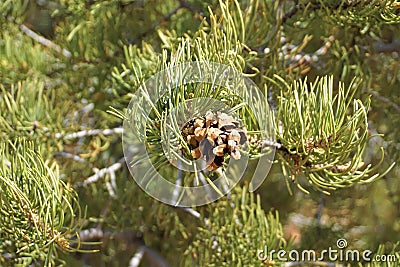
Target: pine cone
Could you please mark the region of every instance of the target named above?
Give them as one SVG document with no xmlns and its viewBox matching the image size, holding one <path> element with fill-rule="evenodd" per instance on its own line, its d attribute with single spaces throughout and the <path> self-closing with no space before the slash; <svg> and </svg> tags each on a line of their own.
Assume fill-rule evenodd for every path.
<svg viewBox="0 0 400 267">
<path fill-rule="evenodd" d="M 206 160 L 206 165 L 208 170 L 215 170 L 223 166 L 225 155 L 227 154 L 237 161 L 242 156 L 237 148 L 242 145 L 247 141 L 246 131 L 239 127 L 239 122 L 237 121 L 231 116 L 225 113 L 217 112 L 217 115 L 209 111 L 205 116 L 193 119 L 186 123 L 183 127 L 181 132 L 183 137 L 187 142 L 192 154 L 193 158 L 197 159 L 202 158 Z"/>
</svg>

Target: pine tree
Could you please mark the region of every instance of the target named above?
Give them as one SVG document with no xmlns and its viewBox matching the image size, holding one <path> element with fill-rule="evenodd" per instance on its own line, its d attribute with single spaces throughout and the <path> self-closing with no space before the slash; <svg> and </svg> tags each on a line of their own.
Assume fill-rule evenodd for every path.
<svg viewBox="0 0 400 267">
<path fill-rule="evenodd" d="M 400 157 L 399 141 L 400 99 L 397 93 L 400 83 L 399 58 L 400 2 L 391 0 L 319 1 L 222 0 L 218 1 L 181 0 L 35 1 L 0 1 L 0 266 L 336 266 L 400 266 L 400 228 L 399 169 L 395 164 Z M 182 179 L 187 186 L 200 183 L 211 185 L 215 194 L 226 195 L 215 202 L 197 207 L 185 207 L 165 204 L 146 194 L 134 181 L 125 162 L 122 140 L 127 128 L 142 125 L 141 139 L 157 171 L 174 183 Z M 134 98 L 147 80 L 161 71 L 179 67 L 186 62 L 215 62 L 231 68 L 250 80 L 263 92 L 259 96 L 249 95 L 239 86 L 233 89 L 215 84 L 188 84 L 166 92 L 158 102 L 148 98 Z M 348 249 L 372 250 L 375 255 L 396 255 L 394 262 L 286 261 L 274 259 L 259 260 L 259 251 L 266 247 L 270 250 L 311 249 L 320 250 L 335 246 L 340 238 L 348 240 Z M 190 113 L 183 125 L 177 122 L 178 104 L 199 97 L 217 100 L 227 106 L 226 110 L 216 108 L 213 114 Z M 193 159 L 206 155 L 208 170 L 200 176 L 179 170 L 170 163 L 170 155 L 184 162 L 179 153 Z M 251 180 L 257 168 L 268 160 L 274 163 L 265 182 L 253 193 Z M 227 171 L 226 164 L 240 157 L 250 157 L 243 176 L 239 170 Z M 218 174 L 236 186 L 227 193 L 216 181 Z M 221 142 L 209 149 L 204 145 L 210 136 Z M 147 105 L 151 106 L 147 117 L 137 110 Z M 263 133 L 263 123 L 270 126 L 267 137 Z M 140 103 L 132 110 L 132 99 Z M 173 132 L 177 138 L 167 138 Z"/>
</svg>

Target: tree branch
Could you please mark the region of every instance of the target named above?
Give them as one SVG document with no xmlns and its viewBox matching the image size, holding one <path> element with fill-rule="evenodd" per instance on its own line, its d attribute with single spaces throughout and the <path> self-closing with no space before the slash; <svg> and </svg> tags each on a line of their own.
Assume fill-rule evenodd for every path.
<svg viewBox="0 0 400 267">
<path fill-rule="evenodd" d="M 143 257 L 145 252 L 145 248 L 144 246 L 140 246 L 133 257 L 130 259 L 128 267 L 137 267 L 139 266 L 141 261 Z"/>
<path fill-rule="evenodd" d="M 141 239 L 137 237 L 137 233 L 132 231 L 116 232 L 108 230 L 109 231 L 104 231 L 98 228 L 91 228 L 80 231 L 79 236 L 80 241 L 83 242 L 87 241 L 96 240 L 115 238 L 130 240 L 134 245 L 138 247 L 138 251 L 142 251 L 142 257 L 141 255 L 140 260 L 143 256 L 152 266 L 159 267 L 169 267 L 169 265 L 165 259 L 158 253 L 156 251 L 145 245 Z M 130 266 L 136 266 L 131 264 L 139 262 L 139 255 L 136 253 L 130 260 Z"/>
<path fill-rule="evenodd" d="M 389 98 L 384 97 L 373 91 L 368 92 L 375 97 L 377 99 L 384 103 L 388 104 L 393 107 L 396 111 L 400 112 L 400 106 L 388 99 Z"/>
<path fill-rule="evenodd" d="M 297 13 L 299 9 L 298 5 L 298 1 L 295 1 L 295 5 L 286 13 L 285 14 L 282 19 L 282 24 L 286 23 L 286 21 L 292 17 Z"/>
<path fill-rule="evenodd" d="M 121 127 L 116 127 L 118 128 L 110 129 L 99 129 L 85 130 L 74 133 L 68 134 L 61 133 L 57 133 L 55 134 L 55 138 L 60 139 L 58 138 L 62 138 L 65 140 L 80 138 L 88 136 L 98 135 L 101 134 L 107 136 L 105 135 L 118 134 L 122 134 L 123 132 L 123 128 Z"/>
<path fill-rule="evenodd" d="M 176 14 L 178 10 L 182 8 L 181 4 L 180 3 L 177 7 L 163 17 L 163 18 L 156 22 L 149 28 L 139 35 L 128 42 L 129 45 L 134 44 L 139 41 L 143 39 L 148 33 L 155 31 L 155 30 L 162 22 L 167 21 L 175 14 Z"/>
<path fill-rule="evenodd" d="M 97 171 L 95 174 L 89 177 L 82 182 L 78 183 L 79 188 L 80 187 L 85 186 L 89 184 L 93 183 L 97 181 L 101 178 L 105 176 L 106 174 L 110 174 L 110 178 L 111 177 L 115 177 L 115 170 L 116 171 L 120 169 L 123 165 L 122 163 L 125 161 L 125 158 L 122 158 L 116 163 L 110 166 Z M 111 172 L 112 173 L 114 173 L 114 176 L 112 176 Z M 112 183 L 113 183 L 115 184 L 116 183 L 112 181 Z"/>
<path fill-rule="evenodd" d="M 53 157 L 63 157 L 71 159 L 77 162 L 84 163 L 86 162 L 86 160 L 80 157 L 80 156 L 65 152 L 61 151 L 59 152 L 55 152 L 53 155 Z"/>
<path fill-rule="evenodd" d="M 374 43 L 373 46 L 374 51 L 378 53 L 387 53 L 400 52 L 400 43 L 399 41 L 395 41 L 390 43 L 377 42 L 379 43 Z"/>
<path fill-rule="evenodd" d="M 68 58 L 69 58 L 72 56 L 71 52 L 67 50 L 62 48 L 51 41 L 39 35 L 33 31 L 23 24 L 21 26 L 20 24 L 20 29 L 27 35 L 39 43 L 53 50 L 58 53 L 60 53 L 64 56 Z"/>
</svg>

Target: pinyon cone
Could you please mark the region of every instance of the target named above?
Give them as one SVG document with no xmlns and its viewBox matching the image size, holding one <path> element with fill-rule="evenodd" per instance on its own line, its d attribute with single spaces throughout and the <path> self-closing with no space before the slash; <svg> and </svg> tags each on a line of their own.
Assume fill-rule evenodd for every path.
<svg viewBox="0 0 400 267">
<path fill-rule="evenodd" d="M 246 131 L 239 126 L 239 122 L 237 121 L 231 116 L 225 113 L 219 112 L 216 114 L 209 112 L 203 117 L 199 117 L 191 120 L 184 125 L 182 129 L 182 136 L 187 142 L 191 151 L 192 156 L 196 159 L 203 158 L 206 162 L 206 166 L 208 170 L 215 170 L 219 168 L 223 165 L 226 153 L 236 160 L 240 159 L 241 155 L 237 148 L 242 145 L 247 141 Z"/>
</svg>

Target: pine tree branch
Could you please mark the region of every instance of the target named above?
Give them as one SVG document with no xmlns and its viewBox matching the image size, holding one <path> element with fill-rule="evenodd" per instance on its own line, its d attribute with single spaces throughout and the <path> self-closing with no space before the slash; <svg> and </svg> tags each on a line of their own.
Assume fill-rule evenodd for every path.
<svg viewBox="0 0 400 267">
<path fill-rule="evenodd" d="M 106 187 L 110 195 L 113 199 L 117 199 L 118 197 L 116 193 L 117 188 L 116 183 L 116 176 L 114 171 L 110 171 L 109 173 L 110 177 L 110 181 L 106 181 Z"/>
<path fill-rule="evenodd" d="M 82 182 L 78 183 L 79 188 L 80 187 L 87 186 L 87 185 L 95 182 L 102 178 L 107 174 L 111 175 L 109 176 L 111 177 L 115 177 L 115 171 L 119 170 L 123 165 L 122 163 L 125 161 L 125 158 L 121 158 L 118 162 L 110 166 L 97 171 L 95 174 L 87 178 Z M 112 181 L 112 185 L 114 183 L 115 186 L 115 181 Z M 112 176 L 112 173 L 114 173 L 114 176 Z"/>
<path fill-rule="evenodd" d="M 378 169 L 384 158 L 383 148 L 381 148 L 381 158 L 379 163 L 374 165 L 370 164 L 361 169 L 364 164 L 362 160 L 365 148 L 369 139 L 367 125 L 367 114 L 370 103 L 370 98 L 363 102 L 357 98 L 357 105 L 351 116 L 347 115 L 349 104 L 354 101 L 353 97 L 357 88 L 354 83 L 347 86 L 350 93 L 346 93 L 344 84 L 339 84 L 338 97 L 333 95 L 333 77 L 325 77 L 313 83 L 313 90 L 309 91 L 307 82 L 295 83 L 291 86 L 285 85 L 289 92 L 287 96 L 281 96 L 277 114 L 277 122 L 282 122 L 282 131 L 277 132 L 277 137 L 288 148 L 290 153 L 278 153 L 285 177 L 294 182 L 304 192 L 308 192 L 295 178 L 304 173 L 309 180 L 312 187 L 327 194 L 332 190 L 352 186 L 357 183 L 370 183 L 382 177 L 393 168 L 394 162 L 382 173 L 378 173 Z M 321 114 L 320 110 L 331 110 Z"/>
<path fill-rule="evenodd" d="M 59 152 L 55 152 L 53 155 L 53 157 L 63 157 L 68 158 L 80 163 L 85 163 L 86 161 L 86 160 L 80 157 L 80 156 L 65 152 L 61 151 Z"/>
<path fill-rule="evenodd" d="M 142 246 L 138 248 L 134 256 L 130 259 L 128 267 L 137 267 L 139 266 L 142 259 L 144 255 L 145 251 L 145 247 Z"/>
<path fill-rule="evenodd" d="M 286 21 L 292 17 L 298 12 L 299 8 L 298 4 L 298 0 L 294 1 L 295 3 L 295 5 L 286 13 L 285 14 L 282 19 L 282 24 L 286 23 Z"/>
<path fill-rule="evenodd" d="M 180 208 L 183 210 L 187 212 L 192 215 L 198 219 L 202 218 L 201 217 L 200 213 L 191 208 L 187 208 L 187 207 L 185 208 Z"/>
<path fill-rule="evenodd" d="M 313 53 L 309 54 L 307 54 L 301 51 L 298 54 L 294 55 L 290 55 L 290 52 L 298 48 L 294 46 L 289 48 L 285 54 L 285 60 L 289 59 L 287 64 L 289 64 L 287 68 L 289 71 L 293 69 L 298 67 L 302 68 L 302 69 L 301 73 L 304 74 L 311 70 L 310 65 L 318 61 L 320 56 L 322 56 L 326 54 L 331 46 L 335 38 L 333 35 L 329 36 L 326 42 L 317 50 Z M 282 47 L 285 48 L 285 46 Z"/>
<path fill-rule="evenodd" d="M 372 91 L 368 92 L 375 97 L 375 98 L 384 103 L 388 104 L 393 107 L 396 111 L 400 112 L 400 106 L 393 102 L 389 99 L 380 95 L 376 92 Z"/>
<path fill-rule="evenodd" d="M 311 70 L 310 65 L 319 61 L 320 59 L 319 57 L 327 54 L 335 39 L 333 35 L 329 36 L 319 49 L 312 53 L 304 53 L 303 50 L 304 48 L 311 39 L 311 36 L 305 36 L 301 44 L 297 45 L 292 44 L 287 42 L 287 38 L 284 37 L 284 33 L 283 32 L 280 40 L 281 46 L 280 51 L 282 51 L 278 54 L 279 60 L 284 61 L 287 67 L 286 70 L 290 71 L 297 68 L 301 68 L 301 74 L 304 74 Z M 269 47 L 264 47 L 266 48 L 262 49 L 263 53 L 268 54 L 272 51 Z"/>
<path fill-rule="evenodd" d="M 56 133 L 55 136 L 56 139 L 63 138 L 64 140 L 68 140 L 73 139 L 80 138 L 88 136 L 100 135 L 99 134 L 106 136 L 107 135 L 118 134 L 122 134 L 123 132 L 123 128 L 121 127 L 116 127 L 118 128 L 108 129 L 97 129 L 85 130 L 74 133 L 68 134 L 60 133 Z"/>
<path fill-rule="evenodd" d="M 320 199 L 315 216 L 315 217 L 317 221 L 317 229 L 319 236 L 321 233 L 322 220 L 321 222 L 323 211 L 326 195 L 322 193 L 320 195 Z"/>
<path fill-rule="evenodd" d="M 387 53 L 400 52 L 400 41 L 394 41 L 390 43 L 379 42 L 373 44 L 373 48 L 375 52 L 380 53 Z"/>
<path fill-rule="evenodd" d="M 261 143 L 260 142 L 261 146 L 266 146 L 275 147 L 277 149 L 284 149 L 283 144 L 281 144 L 281 143 L 270 140 L 265 139 L 265 141 L 264 139 Z"/>
<path fill-rule="evenodd" d="M 113 238 L 129 240 L 136 246 L 138 247 L 138 250 L 143 250 L 143 256 L 152 266 L 161 267 L 168 267 L 169 265 L 165 259 L 161 255 L 151 248 L 145 245 L 141 239 L 137 237 L 137 233 L 132 231 L 115 232 L 110 230 L 104 231 L 98 228 L 89 228 L 91 229 L 86 229 L 79 232 L 79 238 L 80 242 L 85 242 L 95 240 L 101 240 Z M 134 263 L 139 260 L 139 256 L 135 259 L 136 254 L 132 259 Z"/>
<path fill-rule="evenodd" d="M 144 37 L 150 33 L 155 31 L 156 29 L 162 22 L 169 21 L 172 16 L 178 12 L 178 10 L 182 8 L 183 6 L 180 4 L 176 7 L 170 12 L 163 17 L 163 18 L 156 22 L 146 30 L 138 36 L 129 41 L 128 44 L 131 45 L 137 43 L 137 42 L 142 40 Z"/>
<path fill-rule="evenodd" d="M 72 56 L 71 52 L 67 50 L 62 48 L 51 41 L 50 40 L 43 37 L 33 31 L 23 24 L 21 26 L 20 24 L 20 29 L 27 35 L 39 43 L 53 50 L 58 53 L 60 53 L 64 56 L 68 58 L 69 58 Z"/>
<path fill-rule="evenodd" d="M 178 160 L 178 165 L 177 176 L 175 184 L 175 188 L 173 192 L 172 198 L 172 202 L 175 203 L 177 202 L 179 196 L 180 190 L 179 190 L 182 183 L 182 178 L 183 172 L 181 166 L 182 165 L 181 160 Z"/>
<path fill-rule="evenodd" d="M 128 44 L 134 44 L 141 40 L 147 35 L 152 32 L 154 32 L 159 25 L 163 22 L 169 21 L 173 15 L 175 15 L 180 9 L 184 8 L 195 14 L 197 13 L 200 14 L 204 13 L 197 9 L 190 3 L 184 0 L 178 0 L 179 4 L 170 12 L 158 21 L 153 24 L 152 26 L 142 33 L 140 34 L 136 37 L 128 42 Z"/>
<path fill-rule="evenodd" d="M 298 2 L 298 0 L 296 0 L 294 5 L 283 17 L 282 22 L 283 24 L 287 22 L 287 20 L 288 20 L 294 16 L 303 8 L 307 10 L 307 12 L 312 12 L 322 8 L 324 3 L 323 1 L 311 3 L 311 6 L 305 5 L 306 4 L 300 5 Z M 334 6 L 330 8 L 335 11 L 340 10 L 342 11 L 347 9 L 356 7 L 362 3 L 363 3 L 363 1 L 357 0 L 355 1 L 337 1 L 337 4 Z"/>
<path fill-rule="evenodd" d="M 57 165 L 44 160 L 33 142 L 28 142 L 23 139 L 18 139 L 14 142 L 10 141 L 0 146 L 0 159 L 9 158 L 8 162 L 0 163 L 4 167 L 0 169 L 0 213 L 0 233 L 0 252 L 10 252 L 15 260 L 29 257 L 30 261 L 37 262 L 47 257 L 50 264 L 58 260 L 53 253 L 56 247 L 68 251 L 75 251 L 70 245 L 70 236 L 76 235 L 76 229 L 81 226 L 81 211 L 77 193 L 68 185 L 59 179 L 60 175 Z M 9 245 L 4 246 L 6 240 Z M 20 241 L 24 239 L 25 245 Z M 9 161 L 12 166 L 7 166 Z"/>
<path fill-rule="evenodd" d="M 158 253 L 154 250 L 147 246 L 145 246 L 144 243 L 141 247 L 144 251 L 144 255 L 149 263 L 152 265 L 150 266 L 159 267 L 168 267 L 170 266 L 164 258 Z"/>
</svg>

